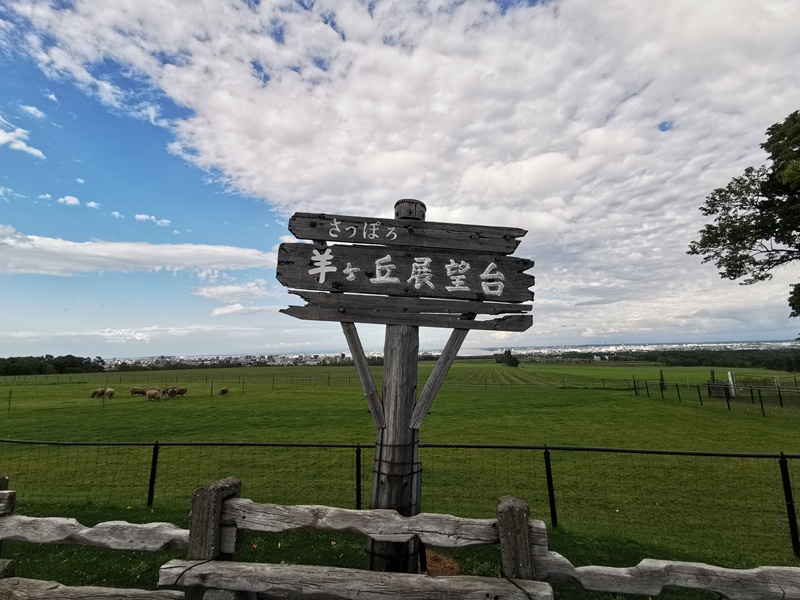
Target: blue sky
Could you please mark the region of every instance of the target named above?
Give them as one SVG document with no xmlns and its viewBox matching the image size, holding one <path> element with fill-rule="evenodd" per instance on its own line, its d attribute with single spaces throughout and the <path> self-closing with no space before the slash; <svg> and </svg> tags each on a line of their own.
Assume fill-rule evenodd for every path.
<svg viewBox="0 0 800 600">
<path fill-rule="evenodd" d="M 397 198 L 416 197 L 428 205 L 428 220 L 523 227 L 530 231 L 516 254 L 536 260 L 534 326 L 525 333 L 470 333 L 466 347 L 569 344 L 790 339 L 798 333 L 785 302 L 793 270 L 778 271 L 772 281 L 744 287 L 718 278 L 714 268 L 685 253 L 704 221 L 698 209 L 707 194 L 765 157 L 759 147 L 766 128 L 799 107 L 800 44 L 794 30 L 800 9 L 792 0 L 702 4 L 682 0 L 646 6 L 636 0 L 523 2 L 185 2 L 20 1 L 0 2 L 0 280 L 4 309 L 0 315 L 0 356 L 54 354 L 115 356 L 343 351 L 347 348 L 338 324 L 300 322 L 277 311 L 297 302 L 275 280 L 276 247 L 291 238 L 285 224 L 294 211 L 388 217 Z M 360 328 L 366 350 L 382 349 L 382 327 Z M 440 349 L 448 332 L 424 328 L 421 348 Z"/>
</svg>

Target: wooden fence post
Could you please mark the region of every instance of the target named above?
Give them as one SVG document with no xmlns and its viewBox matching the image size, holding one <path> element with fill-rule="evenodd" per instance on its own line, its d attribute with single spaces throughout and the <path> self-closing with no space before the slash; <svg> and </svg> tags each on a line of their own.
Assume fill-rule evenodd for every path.
<svg viewBox="0 0 800 600">
<path fill-rule="evenodd" d="M 504 496 L 499 499 L 497 511 L 497 522 L 501 555 L 502 573 L 506 578 L 521 579 L 535 579 L 531 548 L 531 540 L 529 524 L 530 510 L 528 504 L 521 500 L 511 496 Z"/>
<path fill-rule="evenodd" d="M 187 560 L 210 560 L 217 559 L 228 560 L 232 559 L 232 553 L 223 553 L 222 546 L 222 540 L 223 536 L 221 518 L 223 504 L 226 499 L 240 497 L 241 491 L 241 481 L 233 476 L 205 486 L 195 491 L 192 496 L 189 533 L 189 544 L 187 554 Z M 186 589 L 186 600 L 202 600 L 207 590 L 198 586 L 191 586 Z M 233 599 L 246 598 L 249 596 L 236 593 L 227 593 L 217 589 L 215 598 L 226 598 Z"/>
<path fill-rule="evenodd" d="M 15 509 L 15 493 L 8 490 L 9 479 L 7 475 L 0 475 L 0 517 L 12 514 Z M 7 578 L 15 576 L 15 561 L 6 559 L 4 560 L 0 559 L 0 579 Z M 0 552 L 2 549 L 2 542 L 0 542 Z"/>
</svg>

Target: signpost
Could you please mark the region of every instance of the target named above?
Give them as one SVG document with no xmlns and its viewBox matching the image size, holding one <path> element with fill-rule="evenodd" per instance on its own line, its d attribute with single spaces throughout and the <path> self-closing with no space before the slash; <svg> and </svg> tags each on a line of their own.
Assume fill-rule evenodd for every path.
<svg viewBox="0 0 800 600">
<path fill-rule="evenodd" d="M 298 319 L 340 321 L 370 407 L 377 434 L 370 508 L 391 508 L 408 517 L 420 513 L 421 467 L 418 458 L 419 429 L 469 330 L 524 331 L 532 325 L 531 309 L 533 276 L 523 273 L 534 265 L 532 260 L 510 256 L 526 233 L 524 229 L 425 222 L 425 205 L 417 200 L 399 200 L 395 205 L 395 220 L 335 215 L 297 213 L 290 219 L 289 230 L 299 239 L 309 239 L 315 243 L 280 244 L 276 278 L 307 303 L 281 310 Z M 367 551 L 369 569 L 379 571 L 416 572 L 419 558 L 417 542 L 400 543 L 369 540 Z M 446 327 L 453 331 L 418 399 L 416 394 L 419 326 Z M 383 393 L 379 396 L 356 329 L 355 322 L 385 324 Z"/>
</svg>

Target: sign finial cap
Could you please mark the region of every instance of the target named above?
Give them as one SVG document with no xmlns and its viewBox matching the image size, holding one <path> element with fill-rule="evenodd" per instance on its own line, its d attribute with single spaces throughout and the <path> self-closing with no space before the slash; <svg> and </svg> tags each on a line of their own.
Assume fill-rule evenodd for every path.
<svg viewBox="0 0 800 600">
<path fill-rule="evenodd" d="M 395 204 L 395 218 L 398 219 L 421 220 L 425 220 L 426 206 L 423 202 L 415 199 L 400 199 Z"/>
</svg>

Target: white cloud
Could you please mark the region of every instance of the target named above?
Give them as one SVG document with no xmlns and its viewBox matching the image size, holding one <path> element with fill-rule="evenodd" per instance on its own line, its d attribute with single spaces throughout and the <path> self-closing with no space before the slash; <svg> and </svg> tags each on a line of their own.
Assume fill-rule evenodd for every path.
<svg viewBox="0 0 800 600">
<path fill-rule="evenodd" d="M 78 242 L 19 233 L 12 226 L 0 225 L 0 273 L 13 274 L 71 275 L 107 271 L 115 272 L 199 270 L 231 270 L 257 268 L 275 268 L 277 255 L 253 249 L 218 245 L 182 244 L 150 244 L 142 242 L 108 242 L 104 241 Z"/>
<path fill-rule="evenodd" d="M 85 206 L 90 208 L 97 209 L 101 206 L 100 204 L 96 202 L 90 201 L 85 204 Z"/>
<path fill-rule="evenodd" d="M 112 217 L 117 218 L 126 218 L 120 212 L 116 211 L 112 211 L 110 214 Z"/>
<path fill-rule="evenodd" d="M 75 179 L 76 183 L 80 184 L 84 184 L 85 182 L 85 180 L 81 178 L 77 178 Z"/>
<path fill-rule="evenodd" d="M 414 196 L 428 203 L 428 220 L 517 226 L 530 230 L 518 253 L 537 259 L 535 327 L 551 336 L 609 338 L 630 335 L 678 335 L 683 331 L 738 333 L 753 311 L 768 320 L 751 320 L 760 331 L 788 330 L 786 299 L 790 273 L 778 273 L 774 281 L 744 288 L 720 279 L 712 267 L 685 253 L 704 221 L 697 209 L 707 194 L 765 156 L 760 147 L 766 128 L 798 108 L 800 60 L 796 23 L 800 22 L 800 4 L 794 0 L 699 2 L 688 0 L 655 3 L 636 0 L 561 0 L 502 11 L 492 2 L 425 3 L 318 0 L 310 10 L 286 10 L 282 4 L 216 4 L 212 23 L 193 1 L 107 3 L 100 0 L 83 0 L 76 11 L 30 0 L 18 0 L 10 8 L 32 22 L 28 51 L 45 72 L 67 77 L 114 108 L 163 125 L 162 112 L 176 103 L 190 114 L 170 122 L 171 150 L 246 193 L 265 199 L 285 217 L 295 210 L 388 217 L 395 199 Z M 28 132 L 3 123 L 0 142 L 43 158 L 41 152 L 26 145 Z M 101 79 L 95 66 L 105 61 L 123 68 Z M 170 220 L 137 214 L 136 219 L 168 227 Z M 220 310 L 243 311 L 252 309 L 231 299 Z M 153 94 L 142 102 L 142 83 L 153 85 Z M 136 80 L 133 93 L 124 84 L 126 72 Z M 339 32 L 330 27 L 329 11 L 334 11 Z M 513 340 L 536 340 L 535 334 L 514 335 Z M 268 34 L 280 22 L 282 36 Z M 718 316 L 699 311 L 701 302 Z"/>
<path fill-rule="evenodd" d="M 68 195 L 63 197 L 58 198 L 57 202 L 65 205 L 72 206 L 80 205 L 81 203 L 79 199 L 73 196 Z"/>
<path fill-rule="evenodd" d="M 39 199 L 43 199 L 47 200 L 51 199 L 51 195 L 49 194 L 42 194 L 38 196 Z"/>
<path fill-rule="evenodd" d="M 29 131 L 19 128 L 17 128 L 12 131 L 8 131 L 0 127 L 0 146 L 7 144 L 10 149 L 25 152 L 35 157 L 42 159 L 46 158 L 42 152 L 36 148 L 29 146 L 25 141 L 29 136 Z"/>
<path fill-rule="evenodd" d="M 266 280 L 260 279 L 255 279 L 242 284 L 235 284 L 199 287 L 194 293 L 199 296 L 210 299 L 222 302 L 232 302 L 236 300 L 246 299 L 285 296 L 285 290 L 279 286 L 275 286 L 270 288 Z"/>
<path fill-rule="evenodd" d="M 158 227 L 165 227 L 170 225 L 171 221 L 167 219 L 158 219 L 154 216 L 145 214 L 135 214 L 135 220 L 140 221 L 147 221 L 155 223 Z"/>
<path fill-rule="evenodd" d="M 22 105 L 20 107 L 23 111 L 32 116 L 39 119 L 43 118 L 47 115 L 43 112 L 34 106 Z"/>
<path fill-rule="evenodd" d="M 282 307 L 272 306 L 245 306 L 239 303 L 216 308 L 211 311 L 211 316 L 249 315 L 267 313 L 276 313 Z"/>
</svg>

